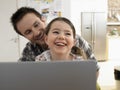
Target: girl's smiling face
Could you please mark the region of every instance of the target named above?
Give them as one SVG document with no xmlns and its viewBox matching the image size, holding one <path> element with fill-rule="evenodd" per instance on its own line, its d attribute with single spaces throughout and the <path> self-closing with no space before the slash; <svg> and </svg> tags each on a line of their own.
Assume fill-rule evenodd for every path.
<svg viewBox="0 0 120 90">
<path fill-rule="evenodd" d="M 47 36 L 46 37 L 45 42 L 46 40 L 47 45 L 48 45 L 50 50 L 51 50 L 52 53 L 59 54 L 69 54 L 71 52 L 71 48 L 74 46 L 75 42 L 74 36 L 73 35 L 73 31 L 69 24 L 65 23 L 67 22 L 61 21 L 56 21 L 52 23 L 49 31 Z"/>
</svg>

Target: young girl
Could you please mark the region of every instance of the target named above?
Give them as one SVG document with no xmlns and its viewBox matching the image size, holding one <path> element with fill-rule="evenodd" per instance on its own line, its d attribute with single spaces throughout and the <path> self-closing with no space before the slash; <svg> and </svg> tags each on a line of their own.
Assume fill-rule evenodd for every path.
<svg viewBox="0 0 120 90">
<path fill-rule="evenodd" d="M 60 60 L 58 61 L 63 60 L 65 61 L 70 60 L 81 60 L 86 58 L 86 56 L 84 52 L 82 52 L 82 50 L 74 46 L 76 41 L 75 40 L 75 35 L 76 35 L 74 26 L 73 25 L 67 18 L 62 17 L 58 17 L 58 18 L 53 19 L 48 25 L 46 28 L 46 34 L 45 41 L 49 48 L 49 50 L 44 51 L 44 52 L 36 57 L 36 61 L 55 61 Z M 100 88 L 98 84 L 97 85 L 96 89 L 99 90 L 100 90 Z M 76 54 L 71 53 L 73 52 Z M 82 59 L 81 57 L 82 55 Z"/>
<path fill-rule="evenodd" d="M 36 57 L 36 61 L 49 61 L 64 60 L 75 60 L 80 59 L 80 57 L 72 53 L 71 50 L 75 44 L 75 36 L 76 34 L 75 29 L 72 23 L 67 18 L 61 17 L 59 17 L 54 19 L 47 25 L 46 30 L 46 36 L 45 41 L 49 48 L 50 49 L 46 51 Z"/>
</svg>

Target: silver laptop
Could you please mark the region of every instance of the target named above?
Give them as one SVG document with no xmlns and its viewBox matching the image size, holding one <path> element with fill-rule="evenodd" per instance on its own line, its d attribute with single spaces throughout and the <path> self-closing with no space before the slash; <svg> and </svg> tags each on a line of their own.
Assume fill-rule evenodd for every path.
<svg viewBox="0 0 120 90">
<path fill-rule="evenodd" d="M 1 62 L 0 65 L 0 90 L 96 90 L 96 64 L 94 61 L 90 61 L 90 60 L 88 61 L 76 61 L 58 62 L 20 62 L 9 62 L 5 63 Z"/>
</svg>

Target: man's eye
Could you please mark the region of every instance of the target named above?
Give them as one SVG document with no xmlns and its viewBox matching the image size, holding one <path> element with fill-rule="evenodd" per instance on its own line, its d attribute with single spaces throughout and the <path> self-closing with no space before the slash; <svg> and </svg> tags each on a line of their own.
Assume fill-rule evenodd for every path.
<svg viewBox="0 0 120 90">
<path fill-rule="evenodd" d="M 37 24 L 35 25 L 34 26 L 34 27 L 38 27 L 40 25 Z"/>
<path fill-rule="evenodd" d="M 41 24 L 39 23 L 37 23 L 33 26 L 36 27 L 37 27 Z"/>
<path fill-rule="evenodd" d="M 27 30 L 25 33 L 25 35 L 29 35 L 31 32 L 31 30 Z"/>
</svg>

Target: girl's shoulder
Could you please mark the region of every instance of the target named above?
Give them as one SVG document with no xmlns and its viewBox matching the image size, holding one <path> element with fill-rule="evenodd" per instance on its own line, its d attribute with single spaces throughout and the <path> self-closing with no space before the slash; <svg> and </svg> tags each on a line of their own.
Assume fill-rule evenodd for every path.
<svg viewBox="0 0 120 90">
<path fill-rule="evenodd" d="M 37 57 L 36 55 L 35 61 L 50 61 L 50 56 L 51 58 L 50 52 L 51 51 L 47 50 L 45 51 L 39 55 Z"/>
</svg>

